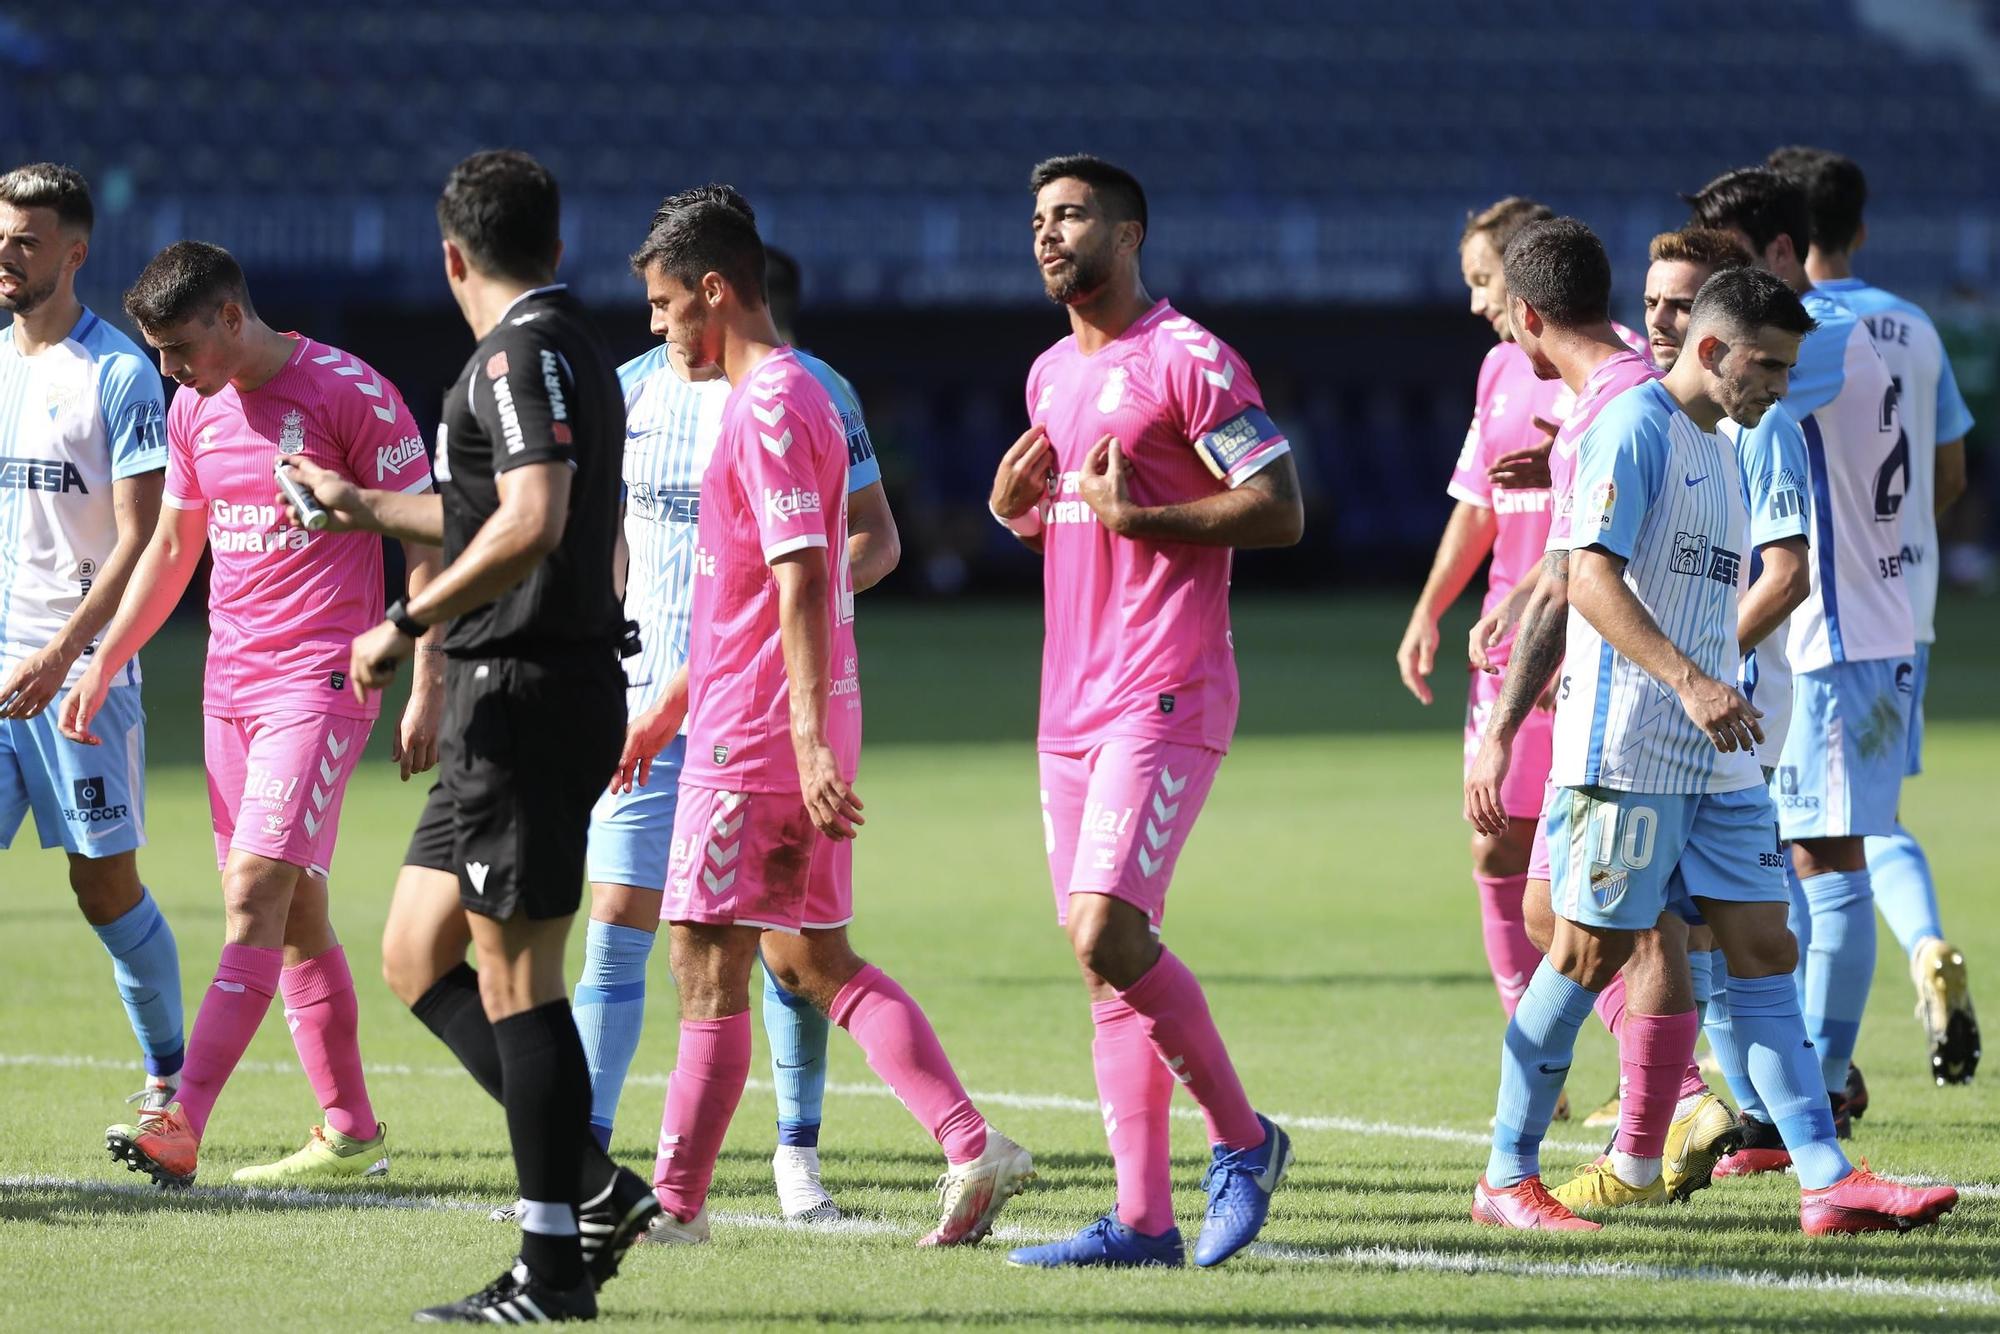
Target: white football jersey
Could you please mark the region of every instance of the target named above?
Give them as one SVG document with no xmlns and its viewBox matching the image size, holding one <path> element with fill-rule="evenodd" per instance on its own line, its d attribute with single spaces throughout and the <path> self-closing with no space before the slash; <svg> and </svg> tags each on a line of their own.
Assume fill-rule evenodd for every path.
<svg viewBox="0 0 2000 1334">
<path fill-rule="evenodd" d="M 66 340 L 32 357 L 19 352 L 11 322 L 0 328 L 0 673 L 50 644 L 82 602 L 117 541 L 113 482 L 166 467 L 167 449 L 162 383 L 150 360 L 124 335 L 86 308 Z M 96 646 L 93 642 L 73 664 L 64 687 L 76 683 Z M 138 681 L 136 658 L 122 680 Z"/>
<path fill-rule="evenodd" d="M 1579 442 L 1570 549 L 1599 548 L 1625 560 L 1624 581 L 1666 636 L 1708 674 L 1727 683 L 1736 677 L 1738 582 L 1749 551 L 1750 524 L 1736 448 L 1719 435 L 1701 430 L 1656 379 L 1612 399 Z M 1555 727 L 1552 780 L 1563 787 L 1595 786 L 1650 793 L 1720 793 L 1758 786 L 1763 780 L 1755 755 L 1740 751 L 1723 754 L 1687 716 L 1674 691 L 1618 652 L 1572 604 Z"/>
<path fill-rule="evenodd" d="M 1899 416 L 1909 444 L 1906 453 L 1892 457 L 1876 487 L 1885 504 L 1899 504 L 1903 575 L 1911 605 L 1915 639 L 1922 644 L 1935 641 L 1935 613 L 1940 569 L 1935 508 L 1937 446 L 1964 438 L 1974 422 L 1935 327 L 1921 307 L 1851 277 L 1820 284 L 1857 313 L 1895 380 Z"/>
<path fill-rule="evenodd" d="M 1720 424 L 1719 432 L 1736 446 L 1750 520 L 1749 542 L 1754 552 L 1785 539 L 1809 537 L 1809 522 L 1804 495 L 1808 470 L 1803 432 L 1782 402 L 1766 412 L 1757 429 L 1747 431 L 1728 418 Z M 1756 752 L 1769 768 L 1776 766 L 1792 716 L 1793 678 L 1785 651 L 1789 617 L 1746 657 L 1741 669 L 1739 687 L 1763 715 L 1759 721 L 1765 738 Z M 1751 586 L 1755 558 L 1743 563 L 1739 592 Z"/>
<path fill-rule="evenodd" d="M 1892 375 L 1855 313 L 1828 294 L 1814 288 L 1801 299 L 1819 326 L 1803 340 L 1785 404 L 1802 429 L 1806 445 L 1810 502 L 1811 592 L 1791 618 L 1787 652 L 1794 671 L 1812 672 L 1838 662 L 1888 659 L 1912 655 L 1914 642 L 1910 600 L 1903 577 L 1901 516 L 1909 443 L 1902 427 Z"/>
</svg>

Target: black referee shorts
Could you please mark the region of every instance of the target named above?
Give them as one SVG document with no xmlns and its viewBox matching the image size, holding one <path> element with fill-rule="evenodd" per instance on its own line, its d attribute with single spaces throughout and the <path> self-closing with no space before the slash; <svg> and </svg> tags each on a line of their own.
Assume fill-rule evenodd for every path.
<svg viewBox="0 0 2000 1334">
<path fill-rule="evenodd" d="M 520 913 L 535 921 L 573 915 L 581 903 L 590 812 L 613 776 L 626 733 L 625 676 L 608 649 L 602 658 L 553 665 L 519 659 L 447 660 L 439 772 L 405 857 L 405 864 L 456 874 L 464 908 L 501 921 Z"/>
</svg>

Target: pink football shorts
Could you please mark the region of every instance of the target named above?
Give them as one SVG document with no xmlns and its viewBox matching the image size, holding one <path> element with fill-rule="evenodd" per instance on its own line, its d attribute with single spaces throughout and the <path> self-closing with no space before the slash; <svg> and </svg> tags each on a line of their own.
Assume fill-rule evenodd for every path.
<svg viewBox="0 0 2000 1334">
<path fill-rule="evenodd" d="M 1548 882 L 1552 879 L 1550 856 L 1547 834 L 1547 821 L 1545 816 L 1537 819 L 1527 874 L 1527 879 Z M 1544 804 L 1554 795 L 1555 785 L 1550 781 L 1544 787 Z"/>
<path fill-rule="evenodd" d="M 852 921 L 852 840 L 830 840 L 813 827 L 800 793 L 736 793 L 684 783 L 680 787 L 661 915 L 664 921 L 749 926 L 795 934 L 802 929 L 832 929 Z"/>
<path fill-rule="evenodd" d="M 1042 751 L 1039 756 L 1044 835 L 1059 922 L 1066 922 L 1068 897 L 1075 894 L 1104 894 L 1144 910 L 1155 932 L 1161 928 L 1167 892 L 1177 860 L 1206 800 L 1224 755 L 1218 750 L 1138 736 L 1113 736 L 1080 753 Z"/>
<path fill-rule="evenodd" d="M 1538 818 L 1542 812 L 1546 785 L 1552 762 L 1553 712 L 1539 707 L 1531 710 L 1515 736 L 1508 772 L 1502 786 L 1502 805 L 1508 816 L 1515 818 Z M 1464 735 L 1464 764 L 1468 769 L 1476 754 L 1491 710 L 1498 700 L 1504 676 L 1471 669 Z"/>
<path fill-rule="evenodd" d="M 231 849 L 297 865 L 324 877 L 330 868 L 345 788 L 363 753 L 373 720 L 302 711 L 280 711 L 244 717 L 204 716 L 204 745 L 218 867 L 224 865 Z"/>
</svg>

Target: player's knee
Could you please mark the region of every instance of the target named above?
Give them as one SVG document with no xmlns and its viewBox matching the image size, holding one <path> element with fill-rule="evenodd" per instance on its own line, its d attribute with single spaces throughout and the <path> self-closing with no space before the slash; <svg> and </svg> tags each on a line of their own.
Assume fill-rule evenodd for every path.
<svg viewBox="0 0 2000 1334">
<path fill-rule="evenodd" d="M 1077 925 L 1070 934 L 1076 959 L 1087 975 L 1102 980 L 1120 991 L 1135 984 L 1158 958 L 1159 944 L 1149 931 L 1135 932 L 1115 919 L 1101 917 Z"/>
<path fill-rule="evenodd" d="M 1500 835 L 1474 834 L 1471 840 L 1471 852 L 1475 875 L 1491 877 L 1507 877 L 1524 873 L 1528 867 L 1533 829 L 1532 822 L 1511 822 L 1507 832 Z M 1527 838 L 1519 837 L 1515 826 L 1526 824 Z"/>
<path fill-rule="evenodd" d="M 413 1006 L 437 981 L 442 974 L 428 952 L 386 933 L 382 945 L 381 974 L 391 992 L 406 1006 Z"/>
<path fill-rule="evenodd" d="M 1524 930 L 1532 945 L 1543 954 L 1549 953 L 1553 943 L 1555 919 L 1546 882 L 1530 881 L 1524 892 L 1523 903 Z"/>
<path fill-rule="evenodd" d="M 72 857 L 69 868 L 69 881 L 79 909 L 90 923 L 101 926 L 116 920 L 138 904 L 143 892 L 129 858 L 92 859 Z"/>
</svg>

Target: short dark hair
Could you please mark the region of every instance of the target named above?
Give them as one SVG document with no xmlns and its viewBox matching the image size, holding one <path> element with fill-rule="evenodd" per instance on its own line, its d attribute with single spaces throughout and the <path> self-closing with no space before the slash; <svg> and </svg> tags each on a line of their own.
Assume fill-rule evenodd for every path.
<svg viewBox="0 0 2000 1334">
<path fill-rule="evenodd" d="M 1503 269 L 1509 295 L 1524 300 L 1548 323 L 1562 328 L 1578 328 L 1608 321 L 1611 286 L 1611 268 L 1603 245 L 1587 225 L 1571 216 L 1532 222 L 1521 228 L 1508 243 L 1503 254 Z"/>
<path fill-rule="evenodd" d="M 226 301 L 234 300 L 249 313 L 254 313 L 243 271 L 233 256 L 222 247 L 202 241 L 184 240 L 169 245 L 149 261 L 122 300 L 125 311 L 143 331 L 164 331 L 192 317 L 210 321 Z"/>
<path fill-rule="evenodd" d="M 1476 234 L 1485 234 L 1497 252 L 1503 254 L 1512 238 L 1524 227 L 1533 222 L 1551 219 L 1556 216 L 1551 208 L 1531 198 L 1520 196 L 1508 196 L 1478 211 L 1469 213 L 1459 241 L 1460 249 Z"/>
<path fill-rule="evenodd" d="M 1692 209 L 1692 220 L 1702 227 L 1741 231 L 1748 235 L 1759 258 L 1780 234 L 1788 237 L 1801 264 L 1806 257 L 1811 237 L 1810 210 L 1804 188 L 1767 167 L 1747 167 L 1733 170 L 1714 179 L 1695 194 L 1682 196 Z"/>
<path fill-rule="evenodd" d="M 54 210 L 60 226 L 89 233 L 94 225 L 94 209 L 87 181 L 80 172 L 66 165 L 43 162 L 21 166 L 0 176 L 0 201 L 22 209 L 47 208 Z"/>
<path fill-rule="evenodd" d="M 782 330 L 794 329 L 801 299 L 802 275 L 798 261 L 786 251 L 766 245 L 765 279 L 766 299 L 775 324 Z"/>
<path fill-rule="evenodd" d="M 1717 229 L 1689 226 L 1679 230 L 1660 233 L 1653 238 L 1649 248 L 1649 259 L 1654 262 L 1681 262 L 1697 264 L 1715 271 L 1741 267 L 1753 263 L 1753 258 L 1732 233 Z"/>
<path fill-rule="evenodd" d="M 1132 173 L 1096 155 L 1079 153 L 1056 156 L 1043 160 L 1032 169 L 1029 182 L 1031 194 L 1037 194 L 1052 181 L 1068 178 L 1080 180 L 1090 186 L 1104 208 L 1106 214 L 1115 221 L 1137 221 L 1141 228 L 1141 246 L 1149 230 L 1148 205 L 1143 187 Z"/>
<path fill-rule="evenodd" d="M 737 210 L 754 225 L 756 218 L 754 208 L 742 194 L 728 184 L 712 182 L 669 195 L 657 206 L 649 223 L 647 238 L 629 260 L 633 273 L 643 277 L 647 268 L 658 258 L 655 238 L 676 211 L 698 202 L 708 202 Z"/>
<path fill-rule="evenodd" d="M 545 282 L 554 276 L 560 252 L 560 193 L 553 175 L 527 152 L 508 149 L 477 152 L 460 162 L 448 176 L 435 208 L 441 233 L 460 247 L 473 267 L 490 276 L 528 282 Z"/>
<path fill-rule="evenodd" d="M 660 204 L 646 240 L 630 260 L 634 271 L 642 275 L 654 264 L 691 289 L 708 272 L 717 272 L 750 304 L 764 304 L 766 253 L 748 206 L 729 203 L 728 198 L 742 199 L 731 187 L 711 184 L 671 196 Z"/>
<path fill-rule="evenodd" d="M 1868 193 L 1864 171 L 1851 159 L 1832 151 L 1804 146 L 1786 146 L 1772 151 L 1766 163 L 1773 170 L 1804 188 L 1808 203 L 1812 243 L 1826 252 L 1843 253 L 1850 251 L 1861 228 Z"/>
<path fill-rule="evenodd" d="M 1748 265 L 1716 272 L 1700 288 L 1690 310 L 1690 333 L 1700 325 L 1719 323 L 1739 334 L 1752 335 L 1760 329 L 1774 328 L 1803 337 L 1818 326 L 1792 288 L 1772 273 Z"/>
</svg>

